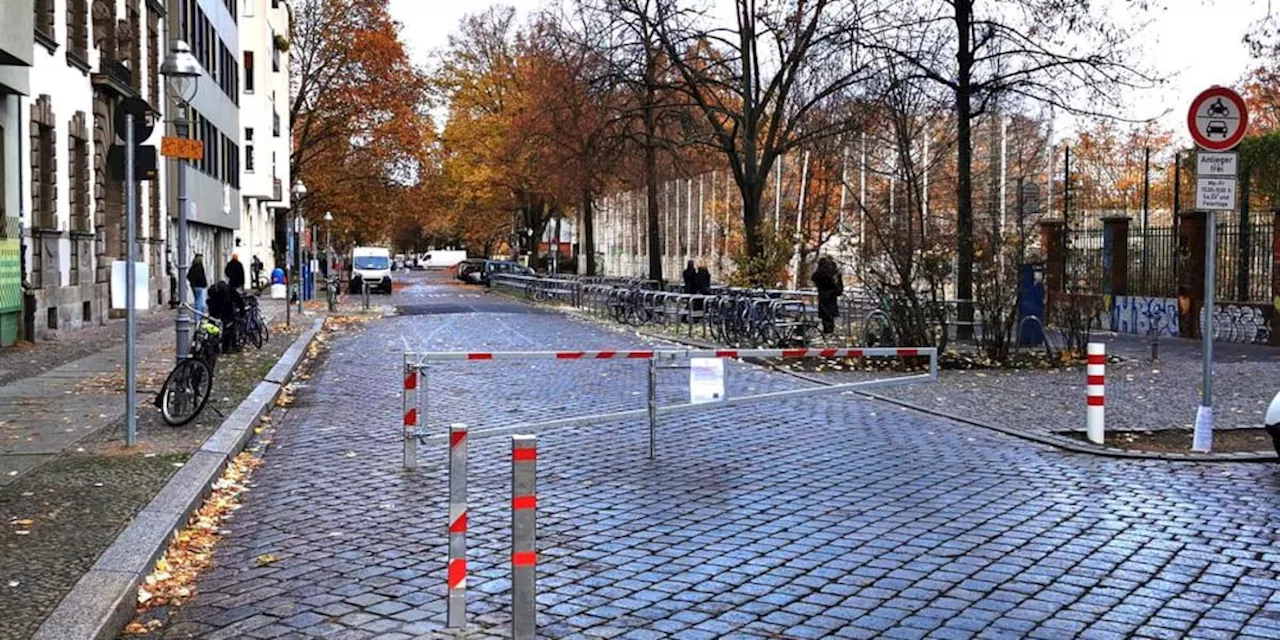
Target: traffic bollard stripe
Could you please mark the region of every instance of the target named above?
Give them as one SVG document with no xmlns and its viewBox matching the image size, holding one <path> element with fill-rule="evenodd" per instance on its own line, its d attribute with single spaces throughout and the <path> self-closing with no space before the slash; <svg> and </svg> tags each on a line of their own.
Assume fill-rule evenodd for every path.
<svg viewBox="0 0 1280 640">
<path fill-rule="evenodd" d="M 525 461 L 533 461 L 537 459 L 537 450 L 532 448 L 515 448 L 513 451 L 513 459 L 518 462 Z"/>
<path fill-rule="evenodd" d="M 415 390 L 417 387 L 417 376 L 416 372 L 410 372 L 405 376 L 404 383 L 404 390 Z"/>
<path fill-rule="evenodd" d="M 464 512 L 452 522 L 449 527 L 449 533 L 464 533 L 467 531 L 468 521 L 468 517 L 466 512 Z"/>
<path fill-rule="evenodd" d="M 1087 375 L 1087 385 L 1105 385 L 1105 375 Z"/>
<path fill-rule="evenodd" d="M 512 555 L 512 565 L 515 567 L 532 567 L 536 565 L 536 552 L 528 551 L 530 552 L 514 552 Z"/>
<path fill-rule="evenodd" d="M 1094 365 L 1106 365 L 1106 358 L 1105 354 L 1100 355 L 1098 354 L 1091 354 L 1087 356 L 1087 364 Z"/>
<path fill-rule="evenodd" d="M 450 444 L 451 448 L 455 448 L 464 442 L 467 436 L 467 431 L 456 431 L 450 434 Z"/>
<path fill-rule="evenodd" d="M 535 509 L 537 505 L 537 500 L 536 496 L 515 496 L 512 501 L 512 508 L 515 510 L 520 510 Z"/>
<path fill-rule="evenodd" d="M 1105 406 L 1105 398 L 1102 396 L 1088 396 L 1088 406 Z"/>
<path fill-rule="evenodd" d="M 448 567 L 448 588 L 451 590 L 465 588 L 466 584 L 467 570 L 466 561 L 463 557 L 450 560 Z"/>
<path fill-rule="evenodd" d="M 417 408 L 411 408 L 404 414 L 404 426 L 416 426 L 417 422 Z"/>
</svg>

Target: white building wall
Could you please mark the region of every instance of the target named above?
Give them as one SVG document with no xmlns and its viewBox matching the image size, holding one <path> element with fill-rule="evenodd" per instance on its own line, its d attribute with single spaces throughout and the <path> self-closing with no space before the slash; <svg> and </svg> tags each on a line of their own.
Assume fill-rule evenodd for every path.
<svg viewBox="0 0 1280 640">
<path fill-rule="evenodd" d="M 20 113 L 22 161 L 26 169 L 20 184 L 24 229 L 33 228 L 31 157 L 31 112 L 33 103 L 44 95 L 49 96 L 55 124 L 56 226 L 58 233 L 56 282 L 46 281 L 36 296 L 35 338 L 52 338 L 60 331 L 75 330 L 87 324 L 104 322 L 110 313 L 110 284 L 95 282 L 95 273 L 99 267 L 97 250 L 89 250 L 80 264 L 80 282 L 72 282 L 71 194 L 72 190 L 70 149 L 71 121 L 78 111 L 84 113 L 87 130 L 89 191 L 88 213 L 91 224 L 100 218 L 94 187 L 98 178 L 94 158 L 108 151 L 97 149 L 94 136 L 94 88 L 91 75 L 102 70 L 102 51 L 94 40 L 93 0 L 88 0 L 88 72 L 68 62 L 67 0 L 54 0 L 54 37 L 59 46 L 51 52 L 41 42 L 35 45 L 30 80 L 30 95 L 23 100 Z M 159 238 L 151 238 L 151 221 L 157 216 L 164 216 L 164 193 L 165 163 L 159 159 L 157 180 L 143 182 L 136 204 L 138 215 L 136 230 L 138 262 L 150 265 L 151 306 L 166 302 L 168 293 L 163 243 L 155 253 L 143 239 L 165 242 L 168 225 L 159 225 Z M 142 99 L 149 100 L 150 72 L 149 56 L 164 52 L 153 52 L 148 30 L 150 23 L 147 1 L 139 1 L 140 68 L 131 70 L 139 79 Z M 33 252 L 41 248 L 28 232 L 26 260 L 28 271 L 33 267 Z M 151 136 L 138 144 L 159 146 L 164 127 L 157 124 Z M 129 4 L 124 0 L 116 0 L 116 19 L 125 21 Z M 161 189 L 161 211 L 152 211 L 151 189 Z M 156 123 L 164 121 L 164 99 L 150 106 L 159 112 Z M 55 306 L 59 309 L 56 331 L 47 311 Z M 167 42 L 165 20 L 159 22 L 161 44 Z M 83 306 L 90 303 L 91 313 Z"/>
<path fill-rule="evenodd" d="M 290 10 L 287 2 L 277 2 L 274 9 L 272 0 L 240 0 L 241 90 L 240 114 L 242 155 L 241 194 L 244 204 L 236 240 L 246 265 L 256 255 L 268 271 L 274 266 L 276 253 L 283 253 L 284 247 L 276 243 L 276 216 L 290 208 L 289 154 L 291 149 L 289 110 L 289 59 L 287 51 L 279 52 L 279 71 L 273 67 L 273 56 L 277 47 L 277 35 L 287 39 L 290 29 Z M 247 52 L 253 52 L 252 71 L 245 66 Z M 274 121 L 279 116 L 278 135 Z M 254 154 L 251 171 L 249 153 Z"/>
</svg>

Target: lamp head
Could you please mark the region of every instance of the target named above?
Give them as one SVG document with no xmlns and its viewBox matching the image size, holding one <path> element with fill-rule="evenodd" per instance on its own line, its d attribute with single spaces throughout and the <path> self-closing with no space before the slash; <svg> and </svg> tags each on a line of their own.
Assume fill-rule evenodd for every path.
<svg viewBox="0 0 1280 640">
<path fill-rule="evenodd" d="M 333 221 L 334 217 L 331 212 L 326 212 L 324 216 L 323 220 L 328 223 Z"/>
<path fill-rule="evenodd" d="M 301 196 L 306 195 L 307 191 L 307 187 L 305 185 L 301 180 L 296 180 L 292 188 L 292 192 L 294 195 Z"/>
<path fill-rule="evenodd" d="M 160 74 L 168 80 L 169 87 L 175 98 L 184 103 L 188 103 L 193 99 L 198 88 L 197 80 L 203 74 L 203 70 L 199 62 L 192 53 L 189 45 L 184 40 L 175 40 L 170 51 L 166 56 L 160 68 Z"/>
</svg>

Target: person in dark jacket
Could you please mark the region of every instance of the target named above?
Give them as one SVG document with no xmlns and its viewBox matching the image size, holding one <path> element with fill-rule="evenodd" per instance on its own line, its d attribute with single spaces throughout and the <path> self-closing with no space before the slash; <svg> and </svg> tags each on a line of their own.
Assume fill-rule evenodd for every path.
<svg viewBox="0 0 1280 640">
<path fill-rule="evenodd" d="M 684 292 L 692 294 L 697 292 L 696 279 L 697 273 L 694 260 L 689 260 L 682 274 L 684 288 Z"/>
<path fill-rule="evenodd" d="M 843 286 L 842 277 L 834 260 L 826 255 L 819 260 L 817 268 L 811 278 L 818 291 L 818 312 L 821 322 L 823 335 L 829 335 L 835 332 L 835 321 L 839 314 L 838 303 L 839 296 L 843 294 Z"/>
<path fill-rule="evenodd" d="M 242 290 L 246 283 L 244 266 L 238 259 L 238 254 L 232 254 L 231 259 L 226 266 L 224 270 L 224 274 L 230 287 L 236 291 Z"/>
<path fill-rule="evenodd" d="M 699 261 L 696 276 L 696 293 L 703 295 L 711 295 L 712 291 L 712 282 L 711 275 L 705 263 Z"/>
<path fill-rule="evenodd" d="M 196 253 L 192 263 L 188 270 L 187 279 L 193 293 L 193 307 L 201 313 L 208 313 L 207 300 L 208 282 L 204 266 L 202 254 Z"/>
</svg>

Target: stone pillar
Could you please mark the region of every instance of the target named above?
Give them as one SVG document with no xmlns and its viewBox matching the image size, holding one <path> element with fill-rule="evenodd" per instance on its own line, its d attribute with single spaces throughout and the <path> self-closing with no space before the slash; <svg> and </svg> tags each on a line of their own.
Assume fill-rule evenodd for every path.
<svg viewBox="0 0 1280 640">
<path fill-rule="evenodd" d="M 1104 247 L 1102 292 L 1107 295 L 1116 296 L 1127 295 L 1129 234 L 1130 218 L 1123 216 L 1103 218 Z"/>
<path fill-rule="evenodd" d="M 1046 298 L 1046 313 L 1052 306 L 1053 302 L 1063 289 L 1065 278 L 1066 256 L 1065 233 L 1065 222 L 1061 220 L 1042 220 L 1039 222 L 1041 243 L 1045 256 L 1045 272 L 1044 279 Z"/>
<path fill-rule="evenodd" d="M 1179 215 L 1178 255 L 1179 267 L 1178 299 L 1180 319 L 1180 337 L 1197 338 L 1200 334 L 1200 313 L 1204 303 L 1205 283 L 1204 279 L 1207 217 L 1205 212 L 1185 212 Z"/>
</svg>

